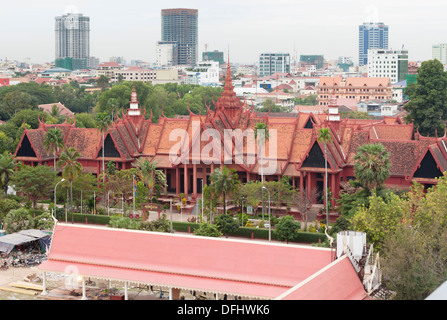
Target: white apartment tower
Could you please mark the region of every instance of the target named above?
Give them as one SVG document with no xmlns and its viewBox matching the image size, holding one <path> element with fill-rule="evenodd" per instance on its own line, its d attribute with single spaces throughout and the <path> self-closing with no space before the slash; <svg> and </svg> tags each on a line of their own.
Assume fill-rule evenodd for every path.
<svg viewBox="0 0 447 320">
<path fill-rule="evenodd" d="M 55 40 L 56 47 L 55 58 L 58 59 L 70 58 L 77 59 L 84 59 L 88 60 L 90 56 L 90 18 L 77 13 L 68 13 L 68 14 L 61 16 L 55 18 Z"/>
<path fill-rule="evenodd" d="M 447 64 L 447 43 L 444 43 L 442 44 L 433 45 L 432 48 L 432 59 L 436 59 L 440 61 L 443 64 Z"/>
<path fill-rule="evenodd" d="M 368 60 L 367 64 L 368 68 L 368 77 L 375 78 L 383 78 L 385 77 L 390 79 L 391 83 L 396 83 L 405 80 L 408 73 L 408 50 L 397 50 L 375 49 L 368 49 Z"/>
</svg>

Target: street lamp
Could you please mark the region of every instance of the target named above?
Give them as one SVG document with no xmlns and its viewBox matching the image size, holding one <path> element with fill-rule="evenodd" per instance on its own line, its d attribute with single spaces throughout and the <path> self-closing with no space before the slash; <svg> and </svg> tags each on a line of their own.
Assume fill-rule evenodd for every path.
<svg viewBox="0 0 447 320">
<path fill-rule="evenodd" d="M 170 232 L 173 233 L 173 229 L 172 214 L 172 204 L 173 200 L 172 198 L 168 201 L 170 201 L 170 221 L 171 219 L 170 224 Z"/>
<path fill-rule="evenodd" d="M 202 222 L 204 215 L 204 187 L 203 182 L 204 184 L 204 179 L 202 178 L 202 187 L 201 194 L 202 192 L 201 201 L 201 212 L 202 210 L 201 216 L 199 220 L 200 224 Z"/>
<path fill-rule="evenodd" d="M 55 185 L 54 192 L 54 202 L 53 215 L 53 219 L 55 219 L 56 207 L 56 189 L 59 183 L 63 182 L 64 181 L 66 180 L 63 178 Z"/>
<path fill-rule="evenodd" d="M 242 199 L 241 204 L 242 202 L 242 206 L 241 219 L 241 226 L 243 226 L 243 213 L 244 215 L 243 209 L 245 201 L 245 196 L 243 196 Z"/>
<path fill-rule="evenodd" d="M 264 186 L 261 187 L 266 190 L 267 190 L 268 194 L 269 208 L 269 213 L 268 211 L 269 217 L 269 241 L 271 241 L 271 223 L 270 208 L 270 193 L 268 189 Z"/>
</svg>

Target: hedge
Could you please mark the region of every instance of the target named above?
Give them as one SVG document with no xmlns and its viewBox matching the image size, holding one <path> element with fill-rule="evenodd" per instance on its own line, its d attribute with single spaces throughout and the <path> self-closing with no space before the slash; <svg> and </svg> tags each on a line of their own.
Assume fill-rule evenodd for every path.
<svg viewBox="0 0 447 320">
<path fill-rule="evenodd" d="M 106 225 L 109 224 L 110 218 L 109 216 L 103 215 L 82 214 L 74 213 L 74 219 L 72 219 L 76 222 L 92 224 L 102 224 Z M 72 214 L 68 213 L 67 218 L 67 222 L 71 222 L 71 215 Z"/>
<path fill-rule="evenodd" d="M 239 227 L 237 231 L 230 233 L 229 236 L 247 238 L 268 239 L 269 235 L 269 230 L 264 228 L 259 228 Z M 110 218 L 111 217 L 104 215 L 80 214 L 74 213 L 74 222 L 93 224 L 100 224 L 105 225 L 109 224 Z M 321 233 L 305 232 L 301 231 L 297 233 L 295 238 L 288 242 L 309 243 L 313 243 L 324 242 L 326 238 L 325 234 Z M 193 233 L 195 229 L 199 228 L 199 223 L 185 222 L 173 221 L 172 223 L 174 231 Z M 276 240 L 274 231 L 272 229 L 271 239 Z M 69 213 L 67 217 L 67 222 L 71 222 L 71 216 Z"/>
<path fill-rule="evenodd" d="M 237 231 L 230 233 L 229 236 L 248 238 L 268 239 L 269 235 L 269 230 L 262 228 L 257 228 L 239 227 Z M 289 242 L 309 243 L 313 243 L 324 242 L 326 238 L 325 234 L 320 233 L 304 232 L 299 231 L 296 236 L 293 240 Z M 195 223 L 187 222 L 179 222 L 173 221 L 173 226 L 174 230 L 181 232 L 189 232 L 193 233 L 195 229 L 199 227 L 199 224 Z M 271 239 L 276 240 L 275 234 L 272 229 Z"/>
</svg>

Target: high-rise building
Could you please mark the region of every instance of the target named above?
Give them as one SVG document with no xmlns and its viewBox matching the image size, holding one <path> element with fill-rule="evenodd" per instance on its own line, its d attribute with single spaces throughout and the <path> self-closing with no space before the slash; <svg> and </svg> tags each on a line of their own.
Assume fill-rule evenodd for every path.
<svg viewBox="0 0 447 320">
<path fill-rule="evenodd" d="M 177 42 L 175 41 L 158 41 L 156 45 L 156 65 L 159 66 L 174 66 L 178 64 L 177 61 L 178 57 Z"/>
<path fill-rule="evenodd" d="M 90 54 L 90 18 L 76 13 L 70 13 L 55 18 L 55 54 L 56 66 L 61 63 L 67 58 L 71 58 L 73 61 L 73 65 L 83 68 L 88 67 Z"/>
<path fill-rule="evenodd" d="M 300 55 L 300 62 L 306 65 L 313 65 L 317 68 L 315 69 L 322 69 L 324 66 L 324 56 L 322 55 Z"/>
<path fill-rule="evenodd" d="M 177 64 L 194 66 L 198 59 L 198 9 L 185 9 L 179 8 L 177 9 L 165 9 L 161 10 L 161 35 L 162 41 L 173 42 L 177 42 Z"/>
<path fill-rule="evenodd" d="M 407 76 L 408 72 L 408 50 L 393 50 L 373 49 L 368 50 L 368 77 L 379 78 L 388 77 L 392 83 L 396 83 L 405 80 Z"/>
<path fill-rule="evenodd" d="M 259 60 L 259 74 L 261 77 L 265 76 L 269 76 L 278 73 L 290 73 L 290 53 L 261 53 Z"/>
<path fill-rule="evenodd" d="M 443 64 L 447 64 L 447 43 L 444 43 L 442 44 L 433 45 L 432 48 L 432 59 L 436 59 L 440 61 Z"/>
<path fill-rule="evenodd" d="M 389 38 L 388 36 L 389 30 L 388 26 L 381 22 L 366 22 L 359 26 L 359 65 L 366 65 L 368 61 L 368 49 L 388 49 Z"/>
<path fill-rule="evenodd" d="M 202 60 L 205 61 L 215 61 L 220 63 L 218 64 L 223 64 L 225 63 L 224 58 L 224 53 L 221 51 L 215 50 L 213 51 L 206 51 L 202 53 Z"/>
</svg>

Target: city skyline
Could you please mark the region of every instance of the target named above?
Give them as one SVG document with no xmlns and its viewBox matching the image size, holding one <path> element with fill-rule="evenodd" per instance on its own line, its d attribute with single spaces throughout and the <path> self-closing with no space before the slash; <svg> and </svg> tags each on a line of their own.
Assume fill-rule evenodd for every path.
<svg viewBox="0 0 447 320">
<path fill-rule="evenodd" d="M 90 55 L 107 62 L 111 56 L 122 56 L 127 60 L 142 60 L 151 63 L 155 62 L 155 48 L 161 33 L 161 9 L 188 8 L 199 10 L 198 30 L 199 56 L 206 49 L 224 51 L 226 60 L 229 51 L 231 63 L 255 64 L 261 52 L 279 52 L 290 53 L 292 59 L 301 55 L 320 54 L 331 60 L 344 56 L 353 57 L 358 64 L 358 25 L 368 21 L 383 22 L 390 27 L 389 48 L 397 50 L 404 46 L 409 52 L 409 60 L 416 61 L 431 59 L 433 44 L 446 42 L 447 26 L 443 20 L 443 13 L 447 8 L 447 2 L 440 0 L 428 0 L 422 3 L 417 1 L 366 1 L 342 0 L 337 2 L 320 0 L 311 3 L 289 0 L 280 0 L 275 2 L 249 0 L 241 2 L 230 0 L 224 3 L 200 1 L 166 1 L 162 3 L 128 0 L 125 7 L 118 1 L 89 1 L 83 0 L 61 1 L 50 0 L 40 1 L 20 0 L 3 4 L 0 14 L 0 28 L 8 31 L 0 33 L 0 59 L 23 60 L 28 58 L 35 63 L 54 62 L 54 18 L 70 12 L 80 13 L 91 18 L 91 30 Z"/>
</svg>

